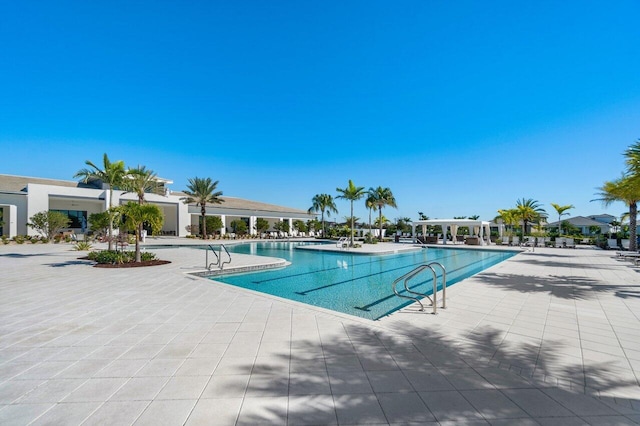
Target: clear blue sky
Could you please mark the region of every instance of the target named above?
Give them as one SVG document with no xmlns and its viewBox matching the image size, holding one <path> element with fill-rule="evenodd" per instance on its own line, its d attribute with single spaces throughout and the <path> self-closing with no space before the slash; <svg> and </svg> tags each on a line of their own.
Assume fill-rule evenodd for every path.
<svg viewBox="0 0 640 426">
<path fill-rule="evenodd" d="M 7 1 L 0 7 L 0 146 L 2 154 L 0 173 L 68 179 L 89 160 L 99 163 L 105 151 L 112 160 L 124 160 L 128 166 L 143 165 L 174 181 L 173 190 L 185 189 L 188 178 L 196 176 L 217 179 L 223 194 L 307 209 L 315 193 L 333 194 L 351 179 L 360 187 L 390 186 L 397 199 L 398 209 L 384 209 L 385 217 L 416 217 L 419 210 L 433 218 L 476 215 L 492 220 L 498 209 L 514 207 L 517 198 L 534 198 L 553 213 L 550 203 L 573 204 L 572 215 L 625 212 L 622 203 L 606 209 L 592 200 L 599 185 L 620 175 L 624 167 L 622 152 L 640 137 L 640 1 L 497 2 L 375 1 L 109 1 L 55 2 Z M 339 218 L 349 215 L 349 203 L 338 201 Z M 366 221 L 367 211 L 359 202 L 355 214 Z"/>
</svg>

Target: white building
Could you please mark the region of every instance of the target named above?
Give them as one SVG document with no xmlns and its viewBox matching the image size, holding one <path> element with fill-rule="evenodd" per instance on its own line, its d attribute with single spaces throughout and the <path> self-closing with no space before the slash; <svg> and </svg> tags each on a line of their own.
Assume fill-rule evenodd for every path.
<svg viewBox="0 0 640 426">
<path fill-rule="evenodd" d="M 547 229 L 558 228 L 558 225 L 562 227 L 562 223 L 566 222 L 580 229 L 580 233 L 584 235 L 591 235 L 596 233 L 591 231 L 592 227 L 596 227 L 599 228 L 601 234 L 606 234 L 611 232 L 610 222 L 606 222 L 603 220 L 595 220 L 594 217 L 605 218 L 608 216 L 613 217 L 609 215 L 595 215 L 590 217 L 577 216 L 549 223 L 546 226 Z"/>
<path fill-rule="evenodd" d="M 104 212 L 109 206 L 109 188 L 99 181 L 84 183 L 73 181 L 6 175 L 0 175 L 0 220 L 5 223 L 0 229 L 0 234 L 11 238 L 17 235 L 35 235 L 36 231 L 27 225 L 29 218 L 39 212 L 51 210 L 61 211 L 67 214 L 72 221 L 69 229 L 80 234 L 90 214 Z M 218 216 L 222 219 L 223 227 L 218 231 L 223 235 L 230 226 L 231 222 L 237 219 L 244 220 L 248 225 L 248 231 L 252 234 L 256 233 L 254 226 L 258 218 L 266 219 L 272 228 L 276 222 L 287 221 L 292 231 L 294 220 L 307 221 L 316 217 L 307 211 L 232 197 L 222 197 L 223 203 L 206 207 L 206 216 Z M 186 194 L 179 192 L 171 192 L 167 186 L 174 182 L 164 179 L 158 179 L 158 183 L 162 187 L 164 195 L 150 193 L 145 195 L 145 200 L 160 207 L 164 214 L 163 235 L 187 236 L 189 226 L 197 226 L 201 212 L 199 205 L 185 205 L 181 200 Z M 137 201 L 137 194 L 114 190 L 112 205 L 116 206 L 131 201 Z"/>
</svg>

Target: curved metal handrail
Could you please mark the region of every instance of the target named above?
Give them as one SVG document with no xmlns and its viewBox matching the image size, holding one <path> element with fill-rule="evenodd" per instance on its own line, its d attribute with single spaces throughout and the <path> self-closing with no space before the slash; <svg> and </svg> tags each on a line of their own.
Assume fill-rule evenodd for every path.
<svg viewBox="0 0 640 426">
<path fill-rule="evenodd" d="M 222 256 L 222 248 L 225 251 L 229 259 L 228 261 L 220 262 L 220 269 L 222 270 L 225 264 L 228 264 L 232 262 L 231 256 L 229 252 L 224 244 L 221 244 L 220 253 L 219 259 L 221 260 Z"/>
<path fill-rule="evenodd" d="M 439 267 L 442 271 L 443 282 L 442 289 L 442 301 L 443 299 L 442 308 L 446 310 L 446 270 L 444 266 L 440 263 L 435 261 L 428 263 L 428 265 L 435 265 Z M 435 282 L 434 283 L 434 295 L 437 290 L 437 286 Z"/>
<path fill-rule="evenodd" d="M 401 281 L 403 281 L 404 288 L 407 293 L 428 298 L 431 302 L 433 307 L 433 314 L 437 314 L 437 274 L 432 265 L 440 267 L 443 272 L 443 304 L 442 309 L 446 308 L 446 270 L 443 265 L 438 262 L 429 262 L 431 263 L 421 265 L 415 268 L 393 281 L 392 285 L 392 289 L 395 295 L 402 298 L 413 300 L 421 306 L 420 311 L 424 311 L 424 306 L 421 300 L 417 297 L 400 294 L 397 289 L 397 284 Z M 433 299 L 428 295 L 411 290 L 408 286 L 408 281 L 426 269 L 431 270 L 433 277 L 432 283 L 433 293 L 432 291 Z"/>
<path fill-rule="evenodd" d="M 210 245 L 208 245 L 208 249 L 206 251 L 206 257 L 205 261 L 207 270 L 211 270 L 211 266 L 214 265 L 218 266 L 220 263 L 220 258 L 213 247 Z M 213 254 L 214 254 L 216 258 L 216 262 L 214 263 L 209 263 L 208 260 L 208 253 L 210 249 Z"/>
</svg>

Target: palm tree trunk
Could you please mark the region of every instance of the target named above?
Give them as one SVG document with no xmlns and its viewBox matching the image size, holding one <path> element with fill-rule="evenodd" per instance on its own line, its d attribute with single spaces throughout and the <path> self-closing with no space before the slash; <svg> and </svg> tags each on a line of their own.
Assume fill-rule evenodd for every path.
<svg viewBox="0 0 640 426">
<path fill-rule="evenodd" d="M 111 251 L 113 250 L 113 218 L 111 210 L 112 209 L 113 191 L 111 185 L 109 185 L 109 219 L 108 240 L 108 250 Z"/>
<path fill-rule="evenodd" d="M 351 217 L 350 221 L 351 225 L 351 245 L 349 246 L 353 247 L 354 245 L 354 236 L 353 211 L 353 199 L 351 202 Z"/>
<path fill-rule="evenodd" d="M 206 239 L 207 234 L 206 233 L 206 209 L 204 204 L 201 205 L 202 226 L 202 238 L 203 240 Z"/>
<path fill-rule="evenodd" d="M 638 211 L 636 201 L 629 204 L 630 210 L 630 238 L 629 251 L 637 251 L 637 215 Z"/>
<path fill-rule="evenodd" d="M 369 240 L 367 241 L 372 241 L 371 228 L 372 230 L 371 221 L 372 209 L 369 209 Z"/>
<path fill-rule="evenodd" d="M 109 218 L 108 238 L 108 250 L 111 251 L 113 250 L 113 218 L 110 211 Z"/>
<path fill-rule="evenodd" d="M 324 215 L 324 208 L 321 212 L 322 228 L 322 238 L 326 238 L 325 224 Z"/>
<path fill-rule="evenodd" d="M 140 242 L 140 238 L 141 234 L 140 229 L 142 228 L 142 224 L 140 224 L 138 228 L 135 232 L 135 262 L 139 263 L 141 261 Z"/>
<path fill-rule="evenodd" d="M 379 241 L 382 242 L 382 208 L 380 205 L 378 209 L 379 211 Z"/>
<path fill-rule="evenodd" d="M 561 214 L 559 215 L 558 228 L 558 235 L 561 235 Z"/>
</svg>

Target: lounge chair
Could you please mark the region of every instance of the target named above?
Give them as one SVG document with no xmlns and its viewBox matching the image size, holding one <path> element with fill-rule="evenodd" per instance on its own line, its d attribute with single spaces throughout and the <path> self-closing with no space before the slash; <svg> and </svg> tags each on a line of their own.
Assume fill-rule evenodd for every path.
<svg viewBox="0 0 640 426">
<path fill-rule="evenodd" d="M 502 239 L 502 244 L 505 245 L 510 245 L 509 237 L 507 236 L 503 236 Z"/>
<path fill-rule="evenodd" d="M 565 247 L 568 248 L 576 248 L 576 246 L 575 242 L 573 238 L 566 238 L 565 241 Z"/>
<path fill-rule="evenodd" d="M 554 245 L 557 248 L 564 248 L 565 246 L 565 238 L 561 237 L 556 237 Z"/>
<path fill-rule="evenodd" d="M 538 237 L 537 239 L 536 246 L 539 247 L 546 247 L 546 237 Z"/>
<path fill-rule="evenodd" d="M 622 249 L 625 250 L 629 250 L 630 240 L 628 239 L 621 239 L 621 243 L 620 244 Z"/>
<path fill-rule="evenodd" d="M 519 236 L 513 236 L 511 245 L 514 246 L 518 246 L 520 245 L 520 241 Z"/>
<path fill-rule="evenodd" d="M 617 239 L 608 239 L 607 241 L 607 245 L 608 249 L 618 249 L 619 247 L 618 242 L 617 244 Z"/>
</svg>

